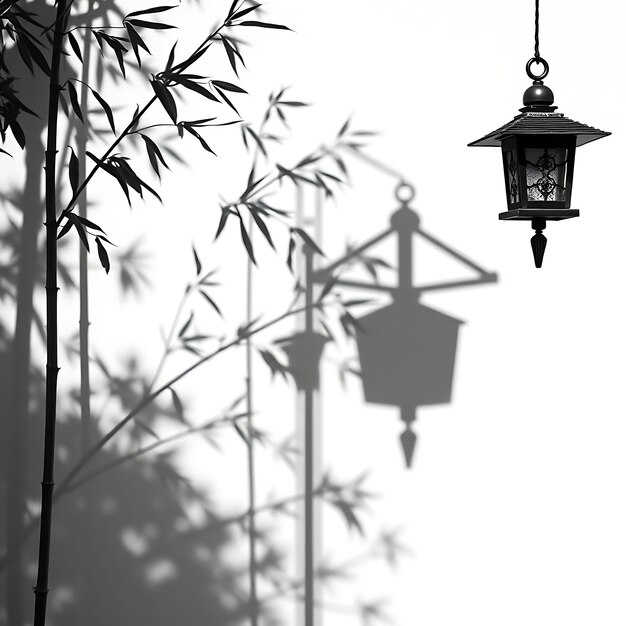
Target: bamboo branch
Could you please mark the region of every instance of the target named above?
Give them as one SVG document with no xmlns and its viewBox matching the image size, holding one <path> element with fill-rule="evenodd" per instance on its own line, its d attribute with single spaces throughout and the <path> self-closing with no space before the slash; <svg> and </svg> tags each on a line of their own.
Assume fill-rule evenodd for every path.
<svg viewBox="0 0 626 626">
<path fill-rule="evenodd" d="M 173 377 L 167 382 L 146 396 L 114 427 L 93 446 L 72 468 L 57 488 L 51 503 L 55 504 L 59 499 L 68 492 L 70 486 L 83 469 L 112 438 L 128 423 L 165 391 L 171 386 L 202 365 L 229 349 L 240 344 L 249 336 L 253 336 L 279 323 L 285 319 L 303 312 L 307 307 L 301 307 L 296 309 L 292 309 L 255 328 L 243 332 L 234 339 L 200 359 Z M 8 546 L 5 554 L 0 557 L 0 572 L 4 569 L 12 557 L 16 546 Z M 40 517 L 33 517 L 25 529 L 19 545 L 35 530 Z M 324 303 L 318 301 L 314 304 L 314 308 L 324 308 Z"/>
<path fill-rule="evenodd" d="M 131 120 L 125 128 L 99 159 L 79 186 L 62 212 L 57 223 L 58 226 L 62 218 L 71 212 L 82 193 L 93 177 L 101 167 L 101 163 L 105 161 L 114 151 L 124 138 L 128 136 L 139 121 L 157 100 L 157 96 L 153 95 L 150 99 L 141 109 L 134 114 Z M 215 38 L 227 24 L 228 20 L 225 20 L 219 27 L 214 30 L 187 60 L 171 69 L 171 71 L 180 74 L 184 69 L 199 59 L 206 51 Z M 196 59 L 193 55 L 199 55 Z M 172 81 L 165 81 L 166 84 Z"/>
<path fill-rule="evenodd" d="M 302 307 L 297 309 L 293 309 L 276 317 L 264 324 L 241 333 L 235 338 L 203 357 L 174 376 L 168 381 L 147 395 L 119 422 L 88 451 L 74 466 L 58 487 L 56 500 L 60 497 L 78 474 L 113 437 L 128 423 L 165 391 L 177 382 L 202 365 L 234 346 L 241 344 L 245 339 L 271 327 L 285 319 L 304 311 L 307 307 Z M 314 308 L 320 308 L 324 305 L 320 302 L 313 304 Z"/>
<path fill-rule="evenodd" d="M 119 466 L 155 450 L 156 449 L 179 440 L 195 433 L 205 432 L 216 427 L 235 422 L 240 419 L 248 416 L 247 412 L 223 417 L 201 426 L 189 428 L 157 441 L 147 446 L 145 446 L 125 456 L 117 458 L 106 464 L 84 475 L 80 479 L 66 487 L 65 493 L 70 493 L 87 482 Z"/>
</svg>

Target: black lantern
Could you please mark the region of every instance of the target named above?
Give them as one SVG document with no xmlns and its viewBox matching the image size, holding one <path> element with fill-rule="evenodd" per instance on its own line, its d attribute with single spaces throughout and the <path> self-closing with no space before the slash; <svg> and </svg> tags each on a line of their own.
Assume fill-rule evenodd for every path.
<svg viewBox="0 0 626 626">
<path fill-rule="evenodd" d="M 532 227 L 536 232 L 531 241 L 536 268 L 541 266 L 547 240 L 542 232 L 547 222 L 577 217 L 580 211 L 570 208 L 573 178 L 575 152 L 577 147 L 611 134 L 583 124 L 555 112 L 554 97 L 551 89 L 542 83 L 549 70 L 548 63 L 538 54 L 538 29 L 536 35 L 536 54 L 526 64 L 526 71 L 534 84 L 526 90 L 523 97 L 524 106 L 513 120 L 482 138 L 472 142 L 468 146 L 484 146 L 501 147 L 502 151 L 508 210 L 499 214 L 500 220 L 530 220 Z M 542 67 L 541 74 L 533 74 L 531 67 L 535 63 Z"/>
</svg>

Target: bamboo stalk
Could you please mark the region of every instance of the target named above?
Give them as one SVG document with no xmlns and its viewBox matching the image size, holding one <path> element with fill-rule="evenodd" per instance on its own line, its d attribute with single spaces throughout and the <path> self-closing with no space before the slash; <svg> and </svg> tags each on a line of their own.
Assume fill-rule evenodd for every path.
<svg viewBox="0 0 626 626">
<path fill-rule="evenodd" d="M 67 7 L 66 0 L 58 0 L 57 9 L 57 23 L 54 29 L 48 104 L 45 184 L 46 236 L 46 301 L 47 323 L 46 344 L 47 358 L 46 373 L 45 428 L 38 569 L 37 582 L 34 589 L 35 597 L 34 626 L 45 626 L 49 576 L 53 494 L 54 490 L 54 469 L 58 364 L 58 318 L 57 236 L 56 213 L 56 163 L 59 97 L 61 88 L 59 81 L 64 35 L 71 7 Z"/>
</svg>

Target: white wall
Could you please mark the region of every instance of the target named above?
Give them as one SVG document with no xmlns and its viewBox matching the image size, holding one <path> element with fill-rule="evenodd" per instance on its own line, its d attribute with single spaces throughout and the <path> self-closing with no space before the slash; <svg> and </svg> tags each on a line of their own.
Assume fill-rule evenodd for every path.
<svg viewBox="0 0 626 626">
<path fill-rule="evenodd" d="M 368 468 L 371 489 L 381 495 L 373 504 L 367 530 L 403 526 L 404 541 L 414 552 L 393 576 L 381 565 L 360 568 L 355 579 L 335 586 L 325 597 L 328 602 L 350 606 L 356 598 L 387 597 L 393 625 L 576 626 L 623 624 L 626 550 L 623 482 L 626 475 L 623 370 L 626 342 L 623 297 L 623 144 L 626 46 L 622 31 L 626 8 L 614 0 L 542 2 L 541 52 L 551 65 L 547 83 L 554 91 L 560 113 L 613 133 L 612 137 L 582 148 L 577 155 L 572 208 L 580 209 L 581 218 L 547 226 L 548 245 L 543 270 L 533 268 L 527 225 L 497 221 L 505 203 L 499 152 L 465 146 L 515 116 L 528 81 L 523 68 L 533 53 L 533 2 L 490 0 L 436 2 L 421 0 L 276 0 L 268 4 L 268 19 L 290 25 L 296 33 L 250 31 L 242 84 L 253 97 L 239 100 L 243 116 L 258 121 L 267 91 L 291 84 L 293 97 L 315 104 L 292 115 L 295 142 L 283 148 L 285 164 L 331 137 L 349 114 L 357 127 L 381 131 L 366 152 L 403 172 L 419 189 L 416 204 L 425 228 L 500 276 L 498 285 L 429 295 L 424 302 L 466 321 L 462 331 L 452 405 L 420 410 L 417 461 L 413 471 L 403 469 L 397 441 L 401 426 L 396 409 L 365 406 L 356 380 L 343 392 L 330 365 L 325 374 L 324 458 L 337 476 L 351 477 Z M 112 325 L 133 330 L 121 343 L 140 346 L 147 364 L 158 354 L 158 328 L 172 317 L 176 294 L 192 270 L 189 231 L 206 264 L 220 267 L 226 286 L 217 292 L 232 328 L 243 318 L 244 252 L 233 229 L 215 247 L 211 244 L 219 215 L 217 193 L 231 199 L 247 178 L 236 131 L 215 131 L 216 160 L 198 153 L 191 167 L 176 166 L 164 185 L 165 208 L 138 206 L 129 217 L 120 194 L 117 208 L 99 213 L 99 220 L 117 243 L 144 231 L 148 250 L 169 253 L 154 259 L 151 274 L 157 288 L 152 299 L 120 307 L 112 304 L 115 292 L 101 272 L 94 272 L 93 335 L 101 345 L 114 343 Z M 359 242 L 385 227 L 395 205 L 394 180 L 358 162 L 352 162 L 353 184 L 326 213 L 325 249 L 330 259 L 342 253 L 345 241 Z M 209 480 L 225 508 L 245 508 L 244 451 L 229 453 L 189 471 L 230 477 Z M 277 312 L 289 298 L 284 259 L 263 253 L 256 280 L 258 312 Z M 190 398 L 213 383 L 217 406 L 242 386 L 242 353 L 195 377 L 184 389 Z M 290 430 L 293 403 L 287 386 L 262 384 L 257 392 L 261 423 L 282 435 Z M 338 562 L 359 552 L 359 542 L 349 538 L 333 512 L 326 516 L 325 550 Z M 293 488 L 291 474 L 260 459 L 260 490 Z M 330 611 L 324 626 L 351 626 L 357 618 Z M 214 410 L 198 398 L 193 410 L 198 417 Z M 220 13 L 212 2 L 204 11 L 212 22 Z M 442 268 L 417 266 L 418 278 Z M 225 442 L 225 450 L 239 447 L 235 436 Z M 225 66 L 213 77 L 231 80 Z M 187 33 L 180 43 L 191 46 Z"/>
</svg>

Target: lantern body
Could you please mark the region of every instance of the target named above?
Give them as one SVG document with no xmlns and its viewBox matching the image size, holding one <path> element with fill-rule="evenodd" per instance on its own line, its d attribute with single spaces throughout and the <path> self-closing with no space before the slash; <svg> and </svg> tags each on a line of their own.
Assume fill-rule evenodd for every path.
<svg viewBox="0 0 626 626">
<path fill-rule="evenodd" d="M 538 217 L 547 220 L 559 220 L 579 216 L 579 211 L 570 208 L 574 168 L 575 151 L 577 147 L 611 134 L 582 124 L 554 111 L 555 106 L 533 105 L 522 108 L 520 114 L 508 123 L 469 145 L 474 146 L 501 147 L 507 200 L 508 211 L 499 214 L 502 220 L 531 220 Z"/>
<path fill-rule="evenodd" d="M 319 388 L 319 378 L 320 362 L 325 345 L 328 340 L 327 336 L 314 332 L 302 332 L 276 342 L 280 344 L 288 359 L 288 368 L 294 379 L 298 390 L 314 390 Z"/>
<path fill-rule="evenodd" d="M 501 219 L 530 219 L 540 217 L 551 220 L 563 219 L 577 215 L 577 211 L 570 210 L 576 143 L 576 136 L 532 135 L 512 135 L 501 140 L 508 211 L 499 215 Z"/>
<path fill-rule="evenodd" d="M 449 403 L 451 398 L 458 332 L 461 321 L 415 302 L 407 303 L 394 303 L 358 319 L 357 341 L 364 393 L 366 402 L 406 407 Z"/>
</svg>

